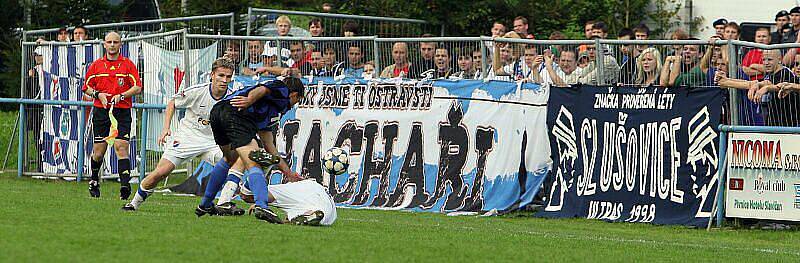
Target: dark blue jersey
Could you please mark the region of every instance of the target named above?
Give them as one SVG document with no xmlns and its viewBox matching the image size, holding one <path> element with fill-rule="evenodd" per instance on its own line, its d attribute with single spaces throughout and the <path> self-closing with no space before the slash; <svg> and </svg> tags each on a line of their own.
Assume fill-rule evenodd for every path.
<svg viewBox="0 0 800 263">
<path fill-rule="evenodd" d="M 246 109 L 245 111 L 251 115 L 255 120 L 259 130 L 265 130 L 278 123 L 282 114 L 286 113 L 290 108 L 289 91 L 287 86 L 281 81 L 263 78 L 259 79 L 254 79 L 250 77 L 236 79 L 231 90 L 235 90 L 221 100 L 228 101 L 237 96 L 242 96 L 246 97 L 253 90 L 261 86 L 265 86 L 270 92 L 265 95 Z"/>
</svg>

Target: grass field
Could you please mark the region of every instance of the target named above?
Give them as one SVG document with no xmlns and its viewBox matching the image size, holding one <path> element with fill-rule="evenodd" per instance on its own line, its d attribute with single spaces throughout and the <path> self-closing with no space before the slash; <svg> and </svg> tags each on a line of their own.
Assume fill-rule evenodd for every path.
<svg viewBox="0 0 800 263">
<path fill-rule="evenodd" d="M 373 262 L 380 261 L 561 261 L 674 261 L 797 262 L 800 258 L 800 231 L 720 230 L 707 231 L 682 227 L 600 222 L 580 219 L 540 219 L 518 214 L 500 217 L 449 217 L 440 214 L 366 210 L 339 209 L 339 220 L 331 227 L 306 227 L 287 225 L 273 225 L 257 220 L 251 216 L 197 218 L 192 212 L 198 198 L 156 195 L 150 198 L 140 211 L 132 213 L 119 210 L 123 202 L 114 198 L 119 184 L 104 183 L 102 199 L 89 199 L 85 183 L 44 181 L 10 176 L 0 176 L 0 194 L 5 199 L 0 206 L 0 262 L 162 261 L 229 262 L 240 260 L 265 262 L 296 261 L 320 262 L 341 261 Z"/>
</svg>

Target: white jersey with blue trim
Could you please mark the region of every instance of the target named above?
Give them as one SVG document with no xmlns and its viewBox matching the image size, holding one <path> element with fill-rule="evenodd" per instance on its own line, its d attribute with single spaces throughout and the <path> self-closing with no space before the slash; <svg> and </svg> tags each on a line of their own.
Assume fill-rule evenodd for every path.
<svg viewBox="0 0 800 263">
<path fill-rule="evenodd" d="M 199 142 L 207 142 L 214 145 L 213 134 L 210 125 L 210 113 L 212 108 L 218 101 L 211 95 L 211 82 L 191 86 L 182 90 L 173 96 L 176 109 L 185 109 L 185 116 L 180 120 L 176 135 L 185 138 L 192 138 L 192 141 Z"/>
</svg>

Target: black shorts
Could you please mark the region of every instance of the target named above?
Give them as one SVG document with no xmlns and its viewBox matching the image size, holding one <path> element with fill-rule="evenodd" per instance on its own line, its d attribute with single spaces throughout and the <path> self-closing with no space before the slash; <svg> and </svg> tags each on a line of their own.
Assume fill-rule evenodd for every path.
<svg viewBox="0 0 800 263">
<path fill-rule="evenodd" d="M 92 121 L 94 136 L 94 143 L 104 142 L 105 137 L 109 136 L 111 125 L 111 121 L 109 117 L 109 109 L 94 107 L 92 111 Z M 132 110 L 129 108 L 114 108 L 112 113 L 117 121 L 117 127 L 118 133 L 115 139 L 129 141 L 129 135 L 131 130 L 132 118 L 131 114 Z"/>
<path fill-rule="evenodd" d="M 220 146 L 231 145 L 231 149 L 235 149 L 247 145 L 256 138 L 258 130 L 256 123 L 256 118 L 251 114 L 244 111 L 240 111 L 234 107 L 230 105 L 229 101 L 221 101 L 212 108 L 210 115 L 210 122 L 216 144 Z"/>
</svg>

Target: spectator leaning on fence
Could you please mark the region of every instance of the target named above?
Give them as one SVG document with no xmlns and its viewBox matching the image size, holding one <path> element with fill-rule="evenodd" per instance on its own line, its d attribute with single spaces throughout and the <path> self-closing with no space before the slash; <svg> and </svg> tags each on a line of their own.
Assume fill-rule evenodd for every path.
<svg viewBox="0 0 800 263">
<path fill-rule="evenodd" d="M 605 45 L 600 45 L 601 50 L 596 50 L 596 45 L 588 45 L 587 49 L 588 55 L 588 65 L 583 70 L 581 77 L 579 78 L 579 82 L 592 85 L 609 84 L 615 84 L 619 82 L 619 74 L 620 68 L 609 47 Z M 594 38 L 599 38 L 607 34 L 607 26 L 602 22 L 598 22 L 594 24 L 593 29 Z M 603 58 L 602 65 L 597 66 L 597 58 L 598 52 L 602 52 Z M 602 67 L 603 73 L 601 77 L 597 67 Z"/>
<path fill-rule="evenodd" d="M 435 69 L 435 64 L 434 59 L 435 51 L 437 47 L 437 42 L 419 42 L 419 48 L 420 56 L 421 60 L 415 64 L 411 69 L 417 75 L 430 70 Z M 433 36 L 429 34 L 425 34 L 421 36 L 426 39 Z"/>
<path fill-rule="evenodd" d="M 591 40 L 593 36 L 592 31 L 593 27 L 596 22 L 597 21 L 590 20 L 584 23 L 584 35 L 587 40 Z M 578 49 L 579 54 L 582 53 L 587 52 L 587 49 L 589 45 L 580 45 Z"/>
<path fill-rule="evenodd" d="M 634 82 L 636 77 L 636 55 L 639 53 L 634 49 L 637 48 L 633 45 L 621 45 L 619 52 L 617 55 L 619 59 L 620 63 L 620 74 L 619 78 L 622 83 L 626 84 L 630 84 Z M 618 40 L 633 40 L 633 30 L 626 28 L 622 28 L 618 33 Z"/>
<path fill-rule="evenodd" d="M 257 69 L 265 66 L 264 60 L 263 49 L 264 46 L 262 42 L 258 40 L 247 40 L 247 56 L 245 62 L 244 61 L 245 66 L 242 70 L 242 74 L 247 75 L 255 75 L 258 73 L 256 71 Z"/>
<path fill-rule="evenodd" d="M 761 49 L 757 48 L 753 48 L 748 51 L 742 60 L 741 63 L 742 70 L 752 79 L 758 80 L 762 80 L 765 72 L 764 66 L 762 63 L 762 57 L 763 53 Z M 755 43 L 767 45 L 770 43 L 770 35 L 769 28 L 764 27 L 762 28 L 758 28 L 755 33 Z"/>
<path fill-rule="evenodd" d="M 434 60 L 435 62 L 435 70 L 433 73 L 433 78 L 449 78 L 453 71 L 451 67 L 451 60 L 449 52 L 445 47 L 441 46 L 435 50 Z"/>
<path fill-rule="evenodd" d="M 333 46 L 326 46 L 323 50 L 323 58 L 325 62 L 325 66 L 330 76 L 336 76 L 343 75 L 346 66 L 344 61 L 339 61 L 337 57 L 337 52 Z"/>
<path fill-rule="evenodd" d="M 646 25 L 642 24 L 633 29 L 634 39 L 637 40 L 648 40 L 649 38 L 650 29 L 646 26 Z M 643 50 L 652 46 L 644 44 L 638 44 L 640 45 L 636 45 L 635 49 L 634 56 L 638 57 L 643 51 Z"/>
<path fill-rule="evenodd" d="M 526 80 L 531 82 L 538 83 L 548 83 L 551 81 L 546 73 L 544 62 L 545 62 L 543 55 L 539 55 L 535 45 L 526 45 L 524 52 L 524 58 L 523 75 Z"/>
<path fill-rule="evenodd" d="M 361 46 L 356 42 L 350 42 L 348 49 L 348 64 L 343 73 L 348 77 L 352 77 L 357 78 L 362 76 L 364 72 L 364 65 L 362 61 L 363 57 Z"/>
<path fill-rule="evenodd" d="M 688 44 L 683 46 L 682 52 L 680 56 L 674 56 L 671 62 L 672 67 L 669 73 L 669 85 L 664 86 L 696 86 L 704 84 L 706 79 L 705 73 L 701 67 L 700 58 L 704 55 L 700 48 L 700 45 L 694 44 Z M 700 40 L 695 38 L 690 38 L 690 40 Z M 669 65 L 665 60 L 665 65 Z"/>
<path fill-rule="evenodd" d="M 492 62 L 488 62 L 489 65 L 485 66 L 482 64 L 484 63 L 482 60 L 483 56 L 481 50 L 477 49 L 472 51 L 472 60 L 473 68 L 475 68 L 475 74 L 476 78 L 483 75 L 482 74 L 486 69 L 483 67 L 490 67 L 491 63 Z"/>
<path fill-rule="evenodd" d="M 364 71 L 362 77 L 366 79 L 370 79 L 376 77 L 375 72 L 375 68 L 374 64 L 371 61 L 364 64 Z"/>
<path fill-rule="evenodd" d="M 548 53 L 552 53 L 557 59 L 560 55 L 560 51 L 562 50 L 562 46 L 560 45 L 552 45 L 547 49 L 550 49 L 543 52 L 543 55 L 548 55 Z M 558 31 L 554 31 L 549 35 L 548 40 L 564 40 L 568 38 L 562 33 L 563 32 Z"/>
<path fill-rule="evenodd" d="M 78 25 L 73 28 L 72 33 L 72 40 L 77 42 L 84 41 L 89 39 L 88 32 L 88 30 L 82 25 Z"/>
<path fill-rule="evenodd" d="M 331 76 L 326 67 L 326 63 L 321 51 L 316 50 L 311 52 L 311 60 L 310 67 L 305 69 L 306 70 L 301 70 L 303 76 Z"/>
<path fill-rule="evenodd" d="M 636 65 L 637 71 L 635 82 L 636 85 L 646 86 L 659 85 L 660 81 L 660 75 L 662 66 L 661 55 L 657 49 L 651 47 L 642 51 L 637 60 Z"/>
<path fill-rule="evenodd" d="M 473 61 L 471 52 L 467 48 L 463 48 L 458 51 L 457 58 L 457 64 L 459 71 L 455 74 L 458 78 L 463 79 L 476 79 L 476 72 Z"/>
<path fill-rule="evenodd" d="M 558 66 L 554 67 L 553 63 L 554 57 L 551 55 L 545 57 L 545 68 L 547 71 L 550 78 L 555 85 L 561 87 L 565 87 L 569 85 L 577 84 L 580 76 L 582 73 L 582 69 L 578 67 L 576 51 L 573 49 L 565 49 L 560 52 Z"/>
<path fill-rule="evenodd" d="M 248 54 L 247 59 L 244 63 L 241 74 L 246 75 L 266 74 L 280 76 L 287 76 L 291 74 L 291 70 L 287 68 L 273 66 L 277 56 L 268 56 L 263 54 L 267 53 L 263 51 L 264 44 L 259 40 L 249 40 L 247 43 Z"/>
<path fill-rule="evenodd" d="M 393 44 L 392 51 L 392 58 L 395 63 L 384 68 L 380 75 L 381 78 L 392 78 L 397 77 L 412 78 L 415 77 L 408 74 L 410 73 L 409 68 L 411 65 L 408 61 L 408 47 L 407 43 L 403 42 L 398 42 Z"/>
<path fill-rule="evenodd" d="M 234 75 L 240 74 L 242 69 L 237 66 L 241 63 L 240 51 L 241 49 L 239 42 L 234 40 L 231 40 L 226 43 L 222 58 L 223 57 L 228 59 L 235 65 L 238 67 L 234 69 Z"/>
<path fill-rule="evenodd" d="M 524 53 L 524 49 L 523 44 L 496 42 L 494 47 L 495 51 L 492 60 L 492 66 L 489 71 L 487 78 L 499 80 L 517 80 L 525 78 L 522 67 L 525 65 L 521 60 Z M 516 32 L 512 31 L 505 34 L 503 38 L 507 38 L 520 39 L 519 35 Z"/>
<path fill-rule="evenodd" d="M 674 31 L 673 32 L 670 37 L 671 40 L 685 40 L 689 38 L 688 34 L 682 29 L 679 28 Z M 678 55 L 682 52 L 683 45 L 671 45 L 667 51 L 667 56 L 673 56 Z M 722 38 L 721 34 L 719 37 Z M 665 65 L 667 64 L 665 60 Z"/>
<path fill-rule="evenodd" d="M 781 57 L 780 50 L 765 50 L 763 53 L 763 61 L 766 73 L 763 81 L 749 81 L 726 77 L 721 72 L 715 77 L 720 87 L 727 88 L 743 89 L 748 91 L 747 98 L 758 104 L 766 103 L 768 108 L 767 119 L 767 125 L 776 126 L 786 126 L 795 127 L 800 126 L 800 122 L 798 118 L 797 110 L 800 105 L 800 97 L 795 93 L 788 92 L 796 88 L 799 78 L 789 69 L 781 64 Z"/>
<path fill-rule="evenodd" d="M 726 25 L 725 29 L 724 36 L 726 40 L 739 40 L 740 36 L 740 29 L 739 25 L 735 22 L 730 22 Z"/>
<path fill-rule="evenodd" d="M 89 192 L 92 197 L 100 197 L 100 170 L 107 147 L 107 140 L 112 139 L 114 149 L 118 158 L 118 172 L 121 184 L 120 193 L 120 199 L 127 199 L 132 191 L 129 183 L 131 163 L 128 157 L 129 149 L 129 134 L 131 130 L 132 115 L 132 97 L 140 93 L 142 88 L 138 70 L 131 60 L 120 55 L 121 41 L 120 35 L 115 32 L 110 32 L 105 36 L 103 44 L 106 51 L 103 57 L 93 62 L 87 71 L 86 77 L 82 91 L 94 99 L 92 114 L 92 122 L 94 141 L 91 157 L 91 178 Z M 117 120 L 117 134 L 111 133 L 112 124 L 110 114 Z"/>
<path fill-rule="evenodd" d="M 789 24 L 790 17 L 789 12 L 785 10 L 781 10 L 775 15 L 775 19 L 776 31 L 770 33 L 770 44 L 778 44 L 782 43 L 784 34 L 784 26 Z"/>
<path fill-rule="evenodd" d="M 57 34 L 57 41 L 60 42 L 68 42 L 70 41 L 69 36 L 70 34 L 67 28 L 66 27 L 62 27 L 58 29 Z"/>
</svg>

